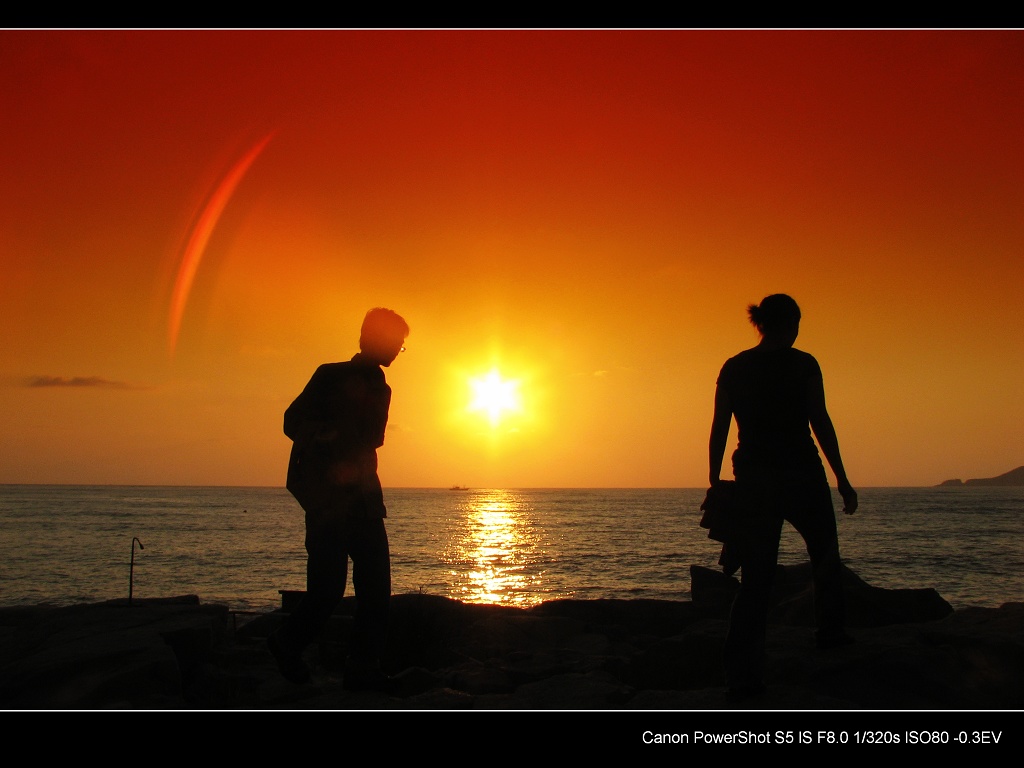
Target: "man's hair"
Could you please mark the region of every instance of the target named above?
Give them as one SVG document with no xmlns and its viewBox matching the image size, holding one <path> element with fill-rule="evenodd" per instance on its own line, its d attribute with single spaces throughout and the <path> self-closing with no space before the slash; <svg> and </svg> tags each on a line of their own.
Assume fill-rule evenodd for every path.
<svg viewBox="0 0 1024 768">
<path fill-rule="evenodd" d="M 363 321 L 360 334 L 360 348 L 364 350 L 374 348 L 382 344 L 386 345 L 400 342 L 408 336 L 410 331 L 408 324 L 403 318 L 391 309 L 377 307 L 368 311 Z"/>
</svg>

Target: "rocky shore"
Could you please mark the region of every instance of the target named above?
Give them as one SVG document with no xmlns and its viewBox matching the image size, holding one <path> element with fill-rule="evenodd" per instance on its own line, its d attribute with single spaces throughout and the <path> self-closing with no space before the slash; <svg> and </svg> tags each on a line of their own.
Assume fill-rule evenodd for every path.
<svg viewBox="0 0 1024 768">
<path fill-rule="evenodd" d="M 721 676 L 721 652 L 735 579 L 695 566 L 691 568 L 692 600 L 553 600 L 529 609 L 469 604 L 426 594 L 404 594 L 393 597 L 390 638 L 383 665 L 396 679 L 389 693 L 345 691 L 341 671 L 354 603 L 346 598 L 323 637 L 306 653 L 314 678 L 306 685 L 292 685 L 279 676 L 264 639 L 282 619 L 286 609 L 250 616 L 188 596 L 59 607 L 41 606 L 0 609 L 0 707 L 9 710 L 600 710 L 652 711 L 754 709 L 763 710 L 1016 710 L 1024 708 L 1024 602 L 955 611 L 932 589 L 885 590 L 869 586 L 848 569 L 845 574 L 852 645 L 821 652 L 814 647 L 809 565 L 780 568 L 768 637 L 768 691 L 739 705 L 727 702 Z"/>
</svg>

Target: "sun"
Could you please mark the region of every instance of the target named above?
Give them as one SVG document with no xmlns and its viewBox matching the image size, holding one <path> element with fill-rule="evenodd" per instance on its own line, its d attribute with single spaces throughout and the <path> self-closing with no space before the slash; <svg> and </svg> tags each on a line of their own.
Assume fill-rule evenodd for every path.
<svg viewBox="0 0 1024 768">
<path fill-rule="evenodd" d="M 489 373 L 484 376 L 471 379 L 469 383 L 473 394 L 473 398 L 468 407 L 470 411 L 480 411 L 487 415 L 492 426 L 496 426 L 507 412 L 517 412 L 521 410 L 521 403 L 518 390 L 520 381 L 501 378 L 501 374 L 493 368 Z"/>
</svg>

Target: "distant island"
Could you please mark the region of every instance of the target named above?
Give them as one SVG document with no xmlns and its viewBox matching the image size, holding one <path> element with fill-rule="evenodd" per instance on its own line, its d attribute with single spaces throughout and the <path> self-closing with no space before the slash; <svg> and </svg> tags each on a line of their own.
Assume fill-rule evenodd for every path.
<svg viewBox="0 0 1024 768">
<path fill-rule="evenodd" d="M 965 481 L 958 479 L 952 479 L 941 482 L 937 487 L 952 486 L 1024 486 L 1024 465 L 998 476 L 990 478 L 969 479 Z"/>
</svg>

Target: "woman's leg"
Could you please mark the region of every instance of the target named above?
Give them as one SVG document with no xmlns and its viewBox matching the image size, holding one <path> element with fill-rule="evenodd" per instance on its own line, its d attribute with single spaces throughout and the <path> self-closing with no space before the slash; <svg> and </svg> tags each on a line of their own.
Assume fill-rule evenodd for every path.
<svg viewBox="0 0 1024 768">
<path fill-rule="evenodd" d="M 811 562 L 814 582 L 815 610 L 819 644 L 828 645 L 845 636 L 845 602 L 842 585 L 842 569 L 837 530 L 830 489 L 825 485 L 823 490 L 815 493 L 818 498 L 811 498 L 806 505 L 799 505 L 787 518 L 804 539 Z"/>
<path fill-rule="evenodd" d="M 725 664 L 726 682 L 731 690 L 759 687 L 763 681 L 767 619 L 776 569 L 782 521 L 781 517 L 767 516 L 758 521 L 757 527 L 739 549 L 741 564 L 741 583 L 733 603 L 725 647 Z"/>
</svg>

